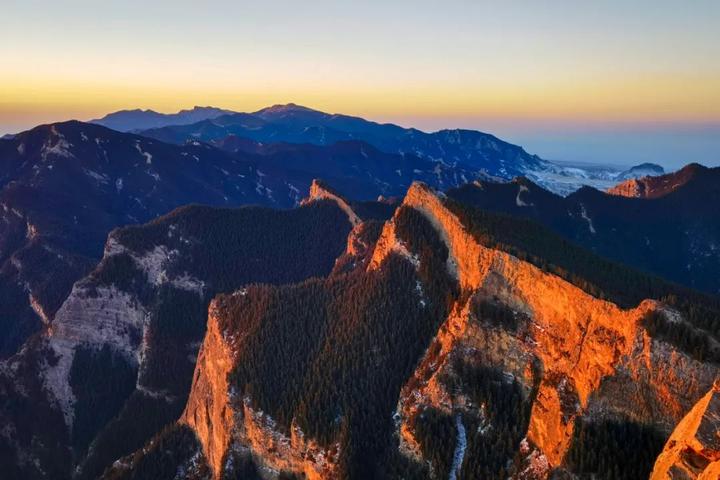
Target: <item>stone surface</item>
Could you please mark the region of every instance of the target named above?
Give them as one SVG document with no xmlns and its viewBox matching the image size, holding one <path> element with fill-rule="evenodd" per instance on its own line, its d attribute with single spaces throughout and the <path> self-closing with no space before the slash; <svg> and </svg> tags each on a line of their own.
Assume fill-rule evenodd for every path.
<svg viewBox="0 0 720 480">
<path fill-rule="evenodd" d="M 720 476 L 720 378 L 711 390 L 697 403 L 676 427 L 656 462 L 650 480 L 675 479 L 717 480 Z"/>
</svg>

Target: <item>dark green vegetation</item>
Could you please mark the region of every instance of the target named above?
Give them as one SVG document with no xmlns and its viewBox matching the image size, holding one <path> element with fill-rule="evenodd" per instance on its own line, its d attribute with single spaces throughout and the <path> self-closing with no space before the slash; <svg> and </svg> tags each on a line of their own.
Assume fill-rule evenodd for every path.
<svg viewBox="0 0 720 480">
<path fill-rule="evenodd" d="M 446 478 L 449 474 L 457 441 L 457 431 L 455 417 L 431 407 L 423 410 L 415 419 L 415 433 L 424 458 L 430 461 L 435 478 Z"/>
<path fill-rule="evenodd" d="M 145 334 L 146 354 L 138 374 L 105 348 L 94 354 L 80 348 L 73 364 L 72 387 L 84 410 L 78 417 L 80 423 L 73 432 L 73 443 L 80 458 L 91 440 L 95 446 L 81 462 L 80 478 L 95 478 L 114 460 L 139 449 L 162 427 L 178 418 L 189 394 L 195 364 L 194 359 L 206 328 L 208 303 L 216 293 L 236 290 L 248 283 L 259 282 L 274 284 L 297 282 L 309 277 L 327 275 L 345 246 L 350 227 L 346 214 L 333 201 L 319 201 L 294 210 L 274 210 L 257 207 L 226 209 L 196 206 L 184 207 L 147 225 L 127 228 L 114 232 L 115 239 L 139 257 L 159 247 L 175 252 L 164 266 L 170 278 L 187 274 L 203 282 L 203 291 L 185 290 L 169 284 L 153 285 L 128 252 L 107 258 L 92 275 L 86 286 L 90 289 L 111 285 L 138 298 L 149 313 L 149 326 Z M 154 393 L 154 397 L 134 390 L 136 380 L 144 388 Z M 141 341 L 142 332 L 133 332 L 136 345 Z"/>
<path fill-rule="evenodd" d="M 146 340 L 147 354 L 145 365 L 140 378 L 142 384 L 151 386 L 156 390 L 183 397 L 190 390 L 194 365 L 187 357 L 193 353 L 184 348 L 177 348 L 187 344 L 188 341 L 197 341 L 203 337 L 205 332 L 205 323 L 199 320 L 207 317 L 207 304 L 194 292 L 175 288 L 164 285 L 157 289 L 156 297 L 150 314 L 152 321 Z"/>
<path fill-rule="evenodd" d="M 520 386 L 514 379 L 505 377 L 500 370 L 470 364 L 457 356 L 453 361 L 453 374 L 442 380 L 450 390 L 467 394 L 472 406 L 467 411 L 448 414 L 432 408 L 425 409 L 415 419 L 416 434 L 425 458 L 431 461 L 435 478 L 447 478 L 453 461 L 453 456 L 458 443 L 458 428 L 455 417 L 459 415 L 466 434 L 466 447 L 458 478 L 471 480 L 476 478 L 504 480 L 508 478 L 514 466 L 513 461 L 520 443 L 526 432 L 530 416 L 531 399 L 524 397 Z"/>
<path fill-rule="evenodd" d="M 487 211 L 449 199 L 445 202 L 481 244 L 507 252 L 544 270 L 559 276 L 597 298 L 606 299 L 626 308 L 633 307 L 646 298 L 660 300 L 681 311 L 690 324 L 716 339 L 720 339 L 720 300 L 669 282 L 599 256 L 565 239 L 545 226 L 528 219 Z M 698 344 L 688 350 L 689 342 L 675 344 L 692 355 Z M 665 338 L 670 340 L 684 336 L 681 331 L 670 334 L 663 334 Z M 705 351 L 702 358 L 715 359 L 714 354 L 707 356 Z M 667 324 L 667 329 L 680 328 L 673 325 Z"/>
<path fill-rule="evenodd" d="M 326 274 L 330 271 L 337 256 L 343 251 L 350 228 L 346 215 L 333 201 L 324 200 L 293 210 L 274 210 L 258 207 L 248 207 L 237 209 L 215 208 L 196 206 L 183 207 L 160 219 L 140 227 L 130 227 L 119 230 L 114 234 L 121 243 L 138 254 L 146 253 L 159 245 L 182 251 L 184 260 L 168 273 L 180 275 L 185 271 L 210 284 L 214 292 L 232 291 L 244 283 L 255 282 L 274 284 L 296 282 L 312 276 Z"/>
<path fill-rule="evenodd" d="M 244 339 L 231 379 L 240 395 L 249 394 L 255 406 L 272 416 L 282 429 L 288 430 L 294 418 L 304 433 L 329 447 L 339 441 L 342 451 L 342 474 L 344 478 L 384 478 L 410 474 L 410 465 L 396 453 L 392 416 L 400 391 L 446 316 L 451 302 L 458 293 L 446 270 L 447 250 L 434 229 L 414 210 L 404 209 L 396 220 L 399 234 L 421 261 L 417 273 L 412 264 L 394 255 L 389 257 L 380 270 L 369 272 L 360 269 L 324 280 L 311 280 L 295 285 L 282 287 L 254 286 L 244 295 L 224 296 L 219 299 L 221 329 L 241 334 Z"/>
<path fill-rule="evenodd" d="M 629 420 L 623 421 L 607 421 L 600 423 L 590 423 L 577 419 L 572 444 L 565 460 L 569 468 L 582 479 L 615 480 L 643 480 L 648 478 L 657 457 L 662 450 L 666 437 L 650 426 L 640 425 Z"/>
<path fill-rule="evenodd" d="M 606 194 L 587 186 L 565 197 L 552 194 L 522 177 L 508 183 L 482 182 L 478 185 L 469 184 L 448 191 L 447 195 L 454 200 L 486 211 L 510 215 L 538 222 L 570 241 L 606 258 L 710 294 L 720 294 L 720 256 L 716 250 L 720 240 L 720 217 L 717 207 L 720 203 L 720 168 L 708 168 L 695 164 L 691 164 L 678 171 L 646 182 L 654 183 L 653 192 L 660 196 L 653 198 L 631 198 Z"/>
<path fill-rule="evenodd" d="M 15 378 L 0 374 L 0 423 L 10 436 L 0 435 L 0 463 L 3 467 L 0 474 L 3 480 L 24 480 L 43 476 L 35 464 L 23 465 L 14 447 L 15 444 L 22 445 L 27 453 L 35 456 L 47 477 L 60 479 L 68 477 L 66 473 L 72 466 L 72 452 L 68 445 L 65 423 L 61 412 L 44 395 L 45 384 L 36 373 L 47 365 L 52 365 L 57 362 L 57 358 L 37 347 L 41 340 L 36 337 L 30 340 L 31 344 L 24 361 L 16 365 Z"/>
<path fill-rule="evenodd" d="M 514 311 L 505 304 L 483 298 L 473 297 L 471 305 L 471 310 L 478 320 L 489 323 L 496 327 L 500 327 L 513 332 L 517 331 L 521 321 L 526 319 L 522 314 Z"/>
<path fill-rule="evenodd" d="M 450 379 L 451 388 L 458 388 L 467 393 L 474 406 L 480 409 L 479 415 L 464 415 L 463 419 L 467 436 L 467 446 L 459 478 L 468 480 L 477 478 L 502 480 L 508 477 L 514 455 L 518 451 L 520 442 L 525 435 L 530 417 L 531 399 L 524 397 L 520 386 L 515 379 L 505 377 L 501 371 L 468 363 L 456 357 L 453 369 L 456 375 Z"/>
<path fill-rule="evenodd" d="M 704 330 L 700 330 L 685 322 L 674 322 L 670 320 L 662 313 L 655 311 L 650 311 L 643 319 L 643 325 L 647 329 L 651 336 L 660 338 L 676 346 L 682 350 L 689 353 L 692 357 L 701 362 L 711 362 L 720 363 L 720 350 L 716 340 L 708 336 Z M 714 321 L 720 322 L 720 317 Z"/>
<path fill-rule="evenodd" d="M 76 451 L 84 452 L 97 431 L 114 416 L 134 389 L 137 373 L 136 368 L 130 364 L 121 354 L 112 350 L 108 345 L 104 345 L 100 350 L 96 351 L 89 347 L 82 346 L 76 350 L 70 374 L 70 381 L 76 401 L 75 406 L 76 414 L 74 420 L 72 434 L 72 443 Z"/>
<path fill-rule="evenodd" d="M 401 388 L 444 317 L 432 315 L 433 310 L 445 307 L 432 298 L 427 307 L 421 306 L 414 288 L 416 278 L 412 266 L 396 257 L 391 257 L 380 272 L 365 275 L 360 271 L 324 281 L 311 280 L 298 285 L 276 288 L 260 286 L 250 288 L 245 296 L 223 297 L 221 301 L 222 317 L 227 323 L 220 326 L 247 337 L 230 379 L 241 395 L 249 393 L 256 407 L 271 415 L 287 433 L 293 417 L 304 433 L 329 447 L 337 441 L 341 444 L 344 477 L 363 478 L 386 477 L 388 471 L 399 459 L 389 458 L 393 443 L 391 417 Z"/>
<path fill-rule="evenodd" d="M 153 398 L 135 390 L 124 403 L 119 413 L 103 427 L 93 440 L 92 447 L 81 463 L 75 478 L 91 480 L 95 478 L 117 459 L 140 449 L 157 433 L 180 416 L 185 405 L 184 399 Z"/>
<path fill-rule="evenodd" d="M 138 452 L 121 460 L 125 467 L 116 467 L 106 472 L 103 478 L 107 480 L 155 480 L 181 478 L 188 480 L 207 480 L 211 478 L 211 473 L 202 455 L 202 449 L 191 429 L 185 426 L 172 424 L 160 431 L 150 442 L 145 452 Z M 237 476 L 240 478 L 249 480 L 256 477 Z"/>
<path fill-rule="evenodd" d="M 114 255 L 105 259 L 101 267 L 92 273 L 95 285 L 105 286 L 112 285 L 125 292 L 138 292 L 147 290 L 147 284 L 148 280 L 144 271 L 140 268 L 132 257 L 126 253 Z"/>
</svg>

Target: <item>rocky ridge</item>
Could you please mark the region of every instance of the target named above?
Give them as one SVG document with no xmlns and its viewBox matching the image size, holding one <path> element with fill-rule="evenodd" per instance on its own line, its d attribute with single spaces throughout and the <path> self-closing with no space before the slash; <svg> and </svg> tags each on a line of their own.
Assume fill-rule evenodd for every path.
<svg viewBox="0 0 720 480">
<path fill-rule="evenodd" d="M 208 330 L 199 355 L 191 394 L 180 422 L 189 426 L 196 433 L 215 478 L 221 478 L 231 462 L 235 453 L 250 455 L 268 475 L 276 476 L 283 471 L 302 472 L 308 479 L 336 478 L 338 447 L 331 451 L 325 450 L 313 440 L 306 437 L 298 426 L 293 425 L 289 436 L 279 431 L 271 417 L 252 407 L 251 398 L 240 398 L 232 391 L 228 379 L 236 359 L 237 346 L 242 340 L 220 331 L 217 303 L 213 302 L 209 308 Z"/>
<path fill-rule="evenodd" d="M 673 432 L 656 462 L 650 480 L 673 479 L 687 479 L 710 480 L 720 478 L 720 380 L 717 380 L 710 391 L 698 401 L 677 426 Z"/>
<path fill-rule="evenodd" d="M 8 435 L 0 435 L 0 446 L 21 459 L 22 478 L 70 478 L 68 471 L 72 467 L 74 478 L 96 478 L 110 462 L 139 448 L 167 422 L 174 422 L 183 411 L 192 380 L 192 374 L 207 322 L 207 306 L 215 291 L 235 290 L 244 284 L 258 281 L 282 283 L 330 273 L 351 228 L 345 213 L 331 200 L 319 199 L 311 204 L 291 210 L 273 210 L 257 207 L 222 209 L 196 206 L 184 207 L 147 225 L 114 230 L 107 241 L 102 261 L 91 274 L 77 282 L 45 332 L 0 370 L 0 392 L 11 401 L 0 406 L 0 419 L 7 424 Z M 21 429 L 21 415 L 36 415 L 46 409 L 59 417 L 53 426 L 35 426 L 34 439 L 11 433 Z M 60 458 L 44 459 L 45 451 L 38 441 L 56 446 L 53 451 L 73 452 Z M 291 243 L 291 248 L 279 249 L 266 239 L 281 238 Z M 263 269 L 251 268 L 261 261 Z"/>
<path fill-rule="evenodd" d="M 416 426 L 417 415 L 429 406 L 456 417 L 458 432 L 464 432 L 463 415 L 485 418 L 487 406 L 475 404 L 466 392 L 449 387 L 448 378 L 458 377 L 453 360 L 459 359 L 495 369 L 520 386 L 531 408 L 525 438 L 517 448 L 517 469 L 513 473 L 519 478 L 547 478 L 553 472 L 567 470 L 566 458 L 574 440 L 574 431 L 578 421 L 595 422 L 611 419 L 651 424 L 667 434 L 712 384 L 719 372 L 717 365 L 698 362 L 672 346 L 651 337 L 643 327 L 643 318 L 652 311 L 678 322 L 685 321 L 679 313 L 654 300 L 646 300 L 629 310 L 596 298 L 564 280 L 504 252 L 481 245 L 444 203 L 443 196 L 418 182 L 410 188 L 401 206 L 419 211 L 438 233 L 449 251 L 446 267 L 463 291 L 400 393 L 396 415 L 400 450 L 419 464 L 429 464 L 421 449 Z M 206 338 L 195 376 L 194 387 L 182 421 L 195 430 L 217 477 L 223 473 L 224 463 L 237 449 L 247 451 L 271 478 L 283 471 L 301 472 L 311 478 L 336 478 L 340 448 L 323 448 L 293 427 L 289 436 L 274 428 L 274 420 L 251 408 L 252 398 L 235 396 L 226 379 L 233 359 L 232 346 L 242 345 L 241 332 L 216 332 Z M 420 259 L 408 246 L 396 229 L 397 216 L 385 223 L 366 268 L 370 272 L 384 268 L 389 256 L 399 256 L 418 269 Z M 491 323 L 475 306 L 486 301 L 511 311 L 517 322 L 514 328 Z M 462 469 L 464 449 L 456 449 L 456 469 Z M 330 195 L 317 187 L 318 197 Z M 211 309 L 210 322 L 215 322 L 215 311 Z"/>
<path fill-rule="evenodd" d="M 630 178 L 608 189 L 607 192 L 614 195 L 636 198 L 644 198 L 648 199 L 661 197 L 673 192 L 680 187 L 691 181 L 699 173 L 706 172 L 712 172 L 712 170 L 697 164 L 690 164 L 675 172 L 654 176 L 645 176 L 638 178 Z"/>
<path fill-rule="evenodd" d="M 718 368 L 701 364 L 659 342 L 653 341 L 641 327 L 641 319 L 649 311 L 665 309 L 655 301 L 646 301 L 631 310 L 623 310 L 611 303 L 596 299 L 561 279 L 502 252 L 483 247 L 468 233 L 456 217 L 444 207 L 441 198 L 423 186 L 414 184 L 403 203 L 421 211 L 439 231 L 449 247 L 448 269 L 456 274 L 462 288 L 471 291 L 474 299 L 487 298 L 505 305 L 529 321 L 518 334 L 482 326 L 482 318 L 475 318 L 470 312 L 470 300 L 457 306 L 435 340 L 441 348 L 429 348 L 432 353 L 423 361 L 400 402 L 400 411 L 404 419 L 409 419 L 423 401 L 445 409 L 455 407 L 453 396 L 444 390 L 438 378 L 448 366 L 447 357 L 453 351 L 458 355 L 475 355 L 520 379 L 528 392 L 535 386 L 537 393 L 533 405 L 527 437 L 547 458 L 550 466 L 560 467 L 571 442 L 574 420 L 583 415 L 628 415 L 638 420 L 658 422 L 669 430 L 718 373 Z M 615 382 L 621 383 L 627 394 L 636 395 L 645 388 L 651 393 L 645 397 L 653 413 L 648 416 L 640 414 L 633 404 L 615 400 L 604 392 Z M 388 222 L 374 254 L 372 268 L 377 268 L 391 250 L 400 248 L 392 233 L 392 223 Z M 412 445 L 407 426 L 403 424 L 403 437 Z M 535 366 L 538 362 L 540 366 L 539 378 Z"/>
</svg>

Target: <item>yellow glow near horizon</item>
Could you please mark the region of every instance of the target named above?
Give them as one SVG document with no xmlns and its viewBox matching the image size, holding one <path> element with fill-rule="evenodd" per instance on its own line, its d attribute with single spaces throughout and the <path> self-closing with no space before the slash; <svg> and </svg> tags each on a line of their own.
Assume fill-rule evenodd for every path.
<svg viewBox="0 0 720 480">
<path fill-rule="evenodd" d="M 460 83 L 449 86 L 422 84 L 404 86 L 356 84 L 328 85 L 313 89 L 301 84 L 285 88 L 238 83 L 237 87 L 174 83 L 170 88 L 160 84 L 135 85 L 119 82 L 56 80 L 50 82 L 29 78 L 0 85 L 0 119 L 19 116 L 40 121 L 45 117 L 90 119 L 118 109 L 147 108 L 163 112 L 172 112 L 195 105 L 210 105 L 241 111 L 252 111 L 272 104 L 294 102 L 327 111 L 385 118 L 396 116 L 413 117 L 457 117 L 584 120 L 709 122 L 720 120 L 720 79 L 674 77 L 626 79 L 601 82 L 559 82 L 531 85 Z"/>
<path fill-rule="evenodd" d="M 451 124 L 485 119 L 578 122 L 720 122 L 720 3 L 700 0 L 691 10 L 672 0 L 625 2 L 609 0 L 601 5 L 579 5 L 568 0 L 556 0 L 543 5 L 524 0 L 506 3 L 452 0 L 440 4 L 429 0 L 388 2 L 370 0 L 362 5 L 321 0 L 304 6 L 276 0 L 260 6 L 257 2 L 170 2 L 110 1 L 99 4 L 83 0 L 58 3 L 30 0 L 5 7 L 0 23 L 0 132 L 45 122 L 73 118 L 88 120 L 118 109 L 141 108 L 169 112 L 201 104 L 249 112 L 272 104 L 292 102 L 327 111 L 359 115 L 381 120 L 443 119 Z"/>
</svg>

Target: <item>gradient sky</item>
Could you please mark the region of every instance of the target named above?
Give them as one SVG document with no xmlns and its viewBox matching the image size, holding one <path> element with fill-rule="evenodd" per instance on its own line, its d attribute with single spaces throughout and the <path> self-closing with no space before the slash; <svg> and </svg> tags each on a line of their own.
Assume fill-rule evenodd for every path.
<svg viewBox="0 0 720 480">
<path fill-rule="evenodd" d="M 0 133 L 13 132 L 44 122 L 74 118 L 89 119 L 117 109 L 145 107 L 168 112 L 197 105 L 214 105 L 248 112 L 275 103 L 295 102 L 328 111 L 346 113 L 423 128 L 468 127 L 495 133 L 549 159 L 603 162 L 621 164 L 656 161 L 672 167 L 692 161 L 720 165 L 720 2 L 716 0 L 492 1 L 230 1 L 72 1 L 4 0 L 0 10 Z"/>
</svg>

